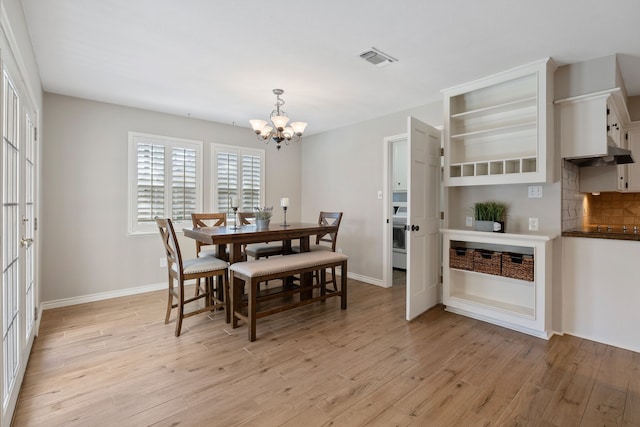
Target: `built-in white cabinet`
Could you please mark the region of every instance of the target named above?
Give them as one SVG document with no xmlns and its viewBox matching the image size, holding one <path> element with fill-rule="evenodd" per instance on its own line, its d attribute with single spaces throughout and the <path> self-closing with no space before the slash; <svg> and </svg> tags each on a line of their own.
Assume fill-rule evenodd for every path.
<svg viewBox="0 0 640 427">
<path fill-rule="evenodd" d="M 626 165 L 627 169 L 627 175 L 628 186 L 627 190 L 631 192 L 640 192 L 640 122 L 634 122 L 629 125 L 625 134 L 628 146 L 626 147 L 631 150 L 632 156 L 635 162 Z"/>
<path fill-rule="evenodd" d="M 551 298 L 552 272 L 552 241 L 557 236 L 541 235 L 511 234 L 446 229 L 441 230 L 443 238 L 443 301 L 448 311 L 482 320 L 543 338 L 548 338 L 552 335 L 551 318 L 552 302 Z M 467 249 L 504 254 L 508 256 L 525 255 L 529 260 L 529 267 L 533 269 L 532 275 L 524 279 L 509 277 L 507 272 L 499 269 L 491 274 L 476 271 L 478 266 L 468 265 L 457 268 L 452 266 L 450 255 L 457 256 L 456 250 L 463 251 Z"/>
<path fill-rule="evenodd" d="M 629 148 L 629 140 L 627 128 L 629 116 L 620 88 L 614 89 L 557 101 L 556 104 L 559 109 L 561 148 L 561 156 L 568 160 L 602 156 L 606 156 L 608 152 L 608 146 L 614 146 L 622 148 Z M 580 192 L 630 191 L 628 174 L 630 170 L 628 164 L 618 165 L 580 167 Z"/>
<path fill-rule="evenodd" d="M 393 167 L 392 175 L 393 179 L 393 191 L 407 191 L 407 181 L 408 177 L 407 166 L 408 162 L 407 157 L 407 140 L 394 141 L 392 151 L 393 159 L 392 163 Z"/>
<path fill-rule="evenodd" d="M 588 157 L 603 156 L 607 154 L 607 145 L 622 146 L 622 137 L 624 124 L 628 121 L 628 113 L 620 89 L 616 89 L 557 101 L 556 105 L 560 110 L 561 157 L 567 159 L 576 159 Z"/>
<path fill-rule="evenodd" d="M 443 90 L 445 115 L 444 136 L 444 182 L 446 186 L 484 185 L 551 181 L 553 168 L 553 73 L 556 65 L 548 58 L 537 62 L 466 84 Z"/>
</svg>

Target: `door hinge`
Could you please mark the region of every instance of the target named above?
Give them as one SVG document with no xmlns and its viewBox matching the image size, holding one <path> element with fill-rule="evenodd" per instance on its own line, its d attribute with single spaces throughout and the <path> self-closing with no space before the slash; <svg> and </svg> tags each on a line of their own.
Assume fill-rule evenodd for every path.
<svg viewBox="0 0 640 427">
<path fill-rule="evenodd" d="M 440 212 L 440 219 L 443 220 L 444 220 L 444 212 Z"/>
<path fill-rule="evenodd" d="M 444 148 L 441 148 L 440 151 L 440 155 L 441 157 L 444 156 Z"/>
<path fill-rule="evenodd" d="M 34 127 L 34 140 L 37 141 L 38 141 L 38 128 L 36 127 Z"/>
<path fill-rule="evenodd" d="M 38 320 L 38 311 L 37 307 L 34 307 L 34 320 Z"/>
</svg>

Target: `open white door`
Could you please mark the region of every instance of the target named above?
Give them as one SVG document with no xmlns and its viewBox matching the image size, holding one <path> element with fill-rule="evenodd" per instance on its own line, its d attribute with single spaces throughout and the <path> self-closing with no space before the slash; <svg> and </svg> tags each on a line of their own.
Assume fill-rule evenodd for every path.
<svg viewBox="0 0 640 427">
<path fill-rule="evenodd" d="M 411 320 L 438 303 L 439 274 L 438 270 L 439 248 L 439 217 L 438 194 L 440 175 L 440 131 L 409 116 L 407 141 L 408 159 L 408 205 L 407 264 L 406 319 Z"/>
</svg>

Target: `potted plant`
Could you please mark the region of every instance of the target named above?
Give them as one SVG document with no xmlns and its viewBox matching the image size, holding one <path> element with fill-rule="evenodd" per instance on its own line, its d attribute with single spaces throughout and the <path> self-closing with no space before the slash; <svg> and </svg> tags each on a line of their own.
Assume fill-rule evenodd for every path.
<svg viewBox="0 0 640 427">
<path fill-rule="evenodd" d="M 255 207 L 254 210 L 255 211 L 256 225 L 257 229 L 268 229 L 270 221 L 272 215 L 273 207 Z"/>
<path fill-rule="evenodd" d="M 474 216 L 475 218 L 476 230 L 483 231 L 504 232 L 504 223 L 506 211 L 506 205 L 496 202 L 480 202 L 473 205 Z"/>
</svg>

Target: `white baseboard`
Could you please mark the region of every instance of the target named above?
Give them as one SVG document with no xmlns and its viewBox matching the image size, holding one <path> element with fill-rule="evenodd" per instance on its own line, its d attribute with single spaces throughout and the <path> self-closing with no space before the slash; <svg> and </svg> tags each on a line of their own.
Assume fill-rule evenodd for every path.
<svg viewBox="0 0 640 427">
<path fill-rule="evenodd" d="M 44 310 L 104 300 L 126 296 L 166 289 L 167 283 L 160 283 L 158 284 L 146 285 L 142 286 L 118 290 L 87 295 L 61 299 L 57 300 L 42 302 L 39 308 L 39 320 L 41 317 L 41 311 Z M 348 272 L 347 277 L 359 281 L 377 286 L 384 287 L 383 281 L 377 279 Z M 339 268 L 336 274 L 341 274 Z"/>
<path fill-rule="evenodd" d="M 142 286 L 106 292 L 81 296 L 43 302 L 41 304 L 40 309 L 43 310 L 68 306 L 90 302 L 98 301 L 120 297 L 167 289 L 167 283 L 155 284 Z"/>
<path fill-rule="evenodd" d="M 378 279 L 373 278 L 366 276 L 364 276 L 350 272 L 348 272 L 347 275 L 348 278 L 360 281 L 366 283 L 382 287 L 385 287 L 383 281 Z"/>
</svg>

